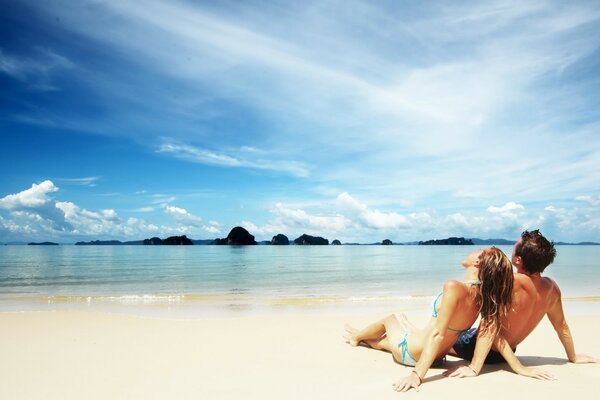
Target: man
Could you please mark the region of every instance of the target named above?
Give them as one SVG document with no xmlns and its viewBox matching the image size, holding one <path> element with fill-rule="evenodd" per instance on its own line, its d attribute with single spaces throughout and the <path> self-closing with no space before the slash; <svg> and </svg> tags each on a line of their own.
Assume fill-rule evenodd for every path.
<svg viewBox="0 0 600 400">
<path fill-rule="evenodd" d="M 581 354 L 576 354 L 572 337 L 564 315 L 559 287 L 552 279 L 540 276 L 545 268 L 554 261 L 556 253 L 553 243 L 549 242 L 538 230 L 530 232 L 524 231 L 514 246 L 511 260 L 517 271 L 514 276 L 512 307 L 506 318 L 502 322 L 502 326 L 497 336 L 497 326 L 482 332 L 474 328 L 469 331 L 469 335 L 459 338 L 454 347 L 457 356 L 471 361 L 470 365 L 459 367 L 446 371 L 445 376 L 466 377 L 478 375 L 484 363 L 504 362 L 503 356 L 490 348 L 505 350 L 503 354 L 508 355 L 507 360 L 516 373 L 542 379 L 551 379 L 552 376 L 542 371 L 523 367 L 511 351 L 506 352 L 505 346 L 515 349 L 535 328 L 546 314 L 547 315 L 565 350 L 569 361 L 575 363 L 583 363 L 600 362 L 597 358 Z"/>
</svg>

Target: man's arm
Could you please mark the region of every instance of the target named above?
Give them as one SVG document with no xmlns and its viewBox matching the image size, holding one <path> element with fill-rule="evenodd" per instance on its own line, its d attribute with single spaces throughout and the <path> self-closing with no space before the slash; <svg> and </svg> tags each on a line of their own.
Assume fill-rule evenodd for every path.
<svg viewBox="0 0 600 400">
<path fill-rule="evenodd" d="M 507 341 L 499 334 L 494 341 L 494 346 L 506 361 L 514 372 L 520 375 L 542 380 L 555 380 L 556 378 L 551 374 L 542 369 L 523 366 L 514 353 Z"/>
<path fill-rule="evenodd" d="M 569 361 L 575 363 L 598 363 L 600 360 L 594 357 L 583 354 L 576 354 L 573 339 L 569 327 L 565 318 L 562 303 L 560 290 L 554 282 L 554 290 L 552 294 L 555 298 L 554 304 L 548 312 L 547 315 L 557 334 L 564 348 Z"/>
</svg>

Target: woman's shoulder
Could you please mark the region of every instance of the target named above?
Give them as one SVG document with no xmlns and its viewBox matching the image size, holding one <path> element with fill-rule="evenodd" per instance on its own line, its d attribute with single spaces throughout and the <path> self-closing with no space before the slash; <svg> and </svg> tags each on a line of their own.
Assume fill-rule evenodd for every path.
<svg viewBox="0 0 600 400">
<path fill-rule="evenodd" d="M 444 285 L 443 289 L 444 293 L 454 292 L 457 293 L 464 291 L 466 291 L 465 285 L 461 282 L 456 280 L 449 280 L 444 283 Z"/>
</svg>

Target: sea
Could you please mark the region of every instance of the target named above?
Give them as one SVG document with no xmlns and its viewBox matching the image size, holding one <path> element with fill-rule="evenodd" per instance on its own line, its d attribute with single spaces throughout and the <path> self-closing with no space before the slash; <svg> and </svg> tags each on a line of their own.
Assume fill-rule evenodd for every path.
<svg viewBox="0 0 600 400">
<path fill-rule="evenodd" d="M 49 246 L 28 246 L 0 245 L 0 312 L 12 312 L 73 309 L 174 318 L 196 318 L 277 313 L 317 312 L 350 313 L 408 312 L 427 308 L 446 280 L 462 280 L 464 273 L 461 261 L 478 247 L 470 246 L 365 245 L 319 246 L 80 246 L 71 245 Z M 600 246 L 557 246 L 557 259 L 544 273 L 559 283 L 567 312 L 600 314 Z M 512 246 L 497 246 L 510 257 Z"/>
</svg>

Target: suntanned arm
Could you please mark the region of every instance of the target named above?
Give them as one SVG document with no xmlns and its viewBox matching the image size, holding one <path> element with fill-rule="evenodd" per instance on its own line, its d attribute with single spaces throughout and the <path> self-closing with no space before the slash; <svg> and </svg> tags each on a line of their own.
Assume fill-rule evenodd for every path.
<svg viewBox="0 0 600 400">
<path fill-rule="evenodd" d="M 494 342 L 497 330 L 496 326 L 491 326 L 484 330 L 482 326 L 480 325 L 473 357 L 470 364 L 467 366 L 463 366 L 455 367 L 446 371 L 443 375 L 450 377 L 457 377 L 461 378 L 466 377 L 473 377 L 478 375 L 483 367 L 486 358 Z"/>
<path fill-rule="evenodd" d="M 554 304 L 548 312 L 547 315 L 557 334 L 564 348 L 569 361 L 575 363 L 598 363 L 600 360 L 594 357 L 583 354 L 576 354 L 574 343 L 570 330 L 564 315 L 561 298 L 561 292 L 557 285 L 554 282 L 554 292 L 551 294 L 556 297 Z"/>
<path fill-rule="evenodd" d="M 534 378 L 542 380 L 555 380 L 554 376 L 547 372 L 541 369 L 528 367 L 523 366 L 514 353 L 507 341 L 500 335 L 494 339 L 494 346 L 506 361 L 514 372 L 520 375 Z"/>
<path fill-rule="evenodd" d="M 414 388 L 418 390 L 423 378 L 435 360 L 448 328 L 450 318 L 453 314 L 458 306 L 459 288 L 460 283 L 456 282 L 445 282 L 443 293 L 443 300 L 438 315 L 435 326 L 426 340 L 423 350 L 415 367 L 408 376 L 394 384 L 394 390 L 404 392 Z"/>
<path fill-rule="evenodd" d="M 462 366 L 448 371 L 443 375 L 451 377 L 470 377 L 477 376 L 481 370 L 486 357 L 492 345 L 504 358 L 515 373 L 521 375 L 543 380 L 551 380 L 555 379 L 551 374 L 541 369 L 526 367 L 522 365 L 503 336 L 494 334 L 498 329 L 494 327 L 490 327 L 484 332 L 480 331 L 478 336 L 473 360 L 469 366 Z M 488 350 L 485 353 L 480 349 L 484 347 Z M 478 346 L 480 348 L 478 355 Z"/>
<path fill-rule="evenodd" d="M 478 375 L 483 367 L 485 360 L 491 349 L 494 339 L 497 335 L 498 328 L 494 325 L 489 326 L 485 330 L 480 322 L 480 325 L 477 337 L 476 344 L 472 360 L 468 368 Z"/>
</svg>

